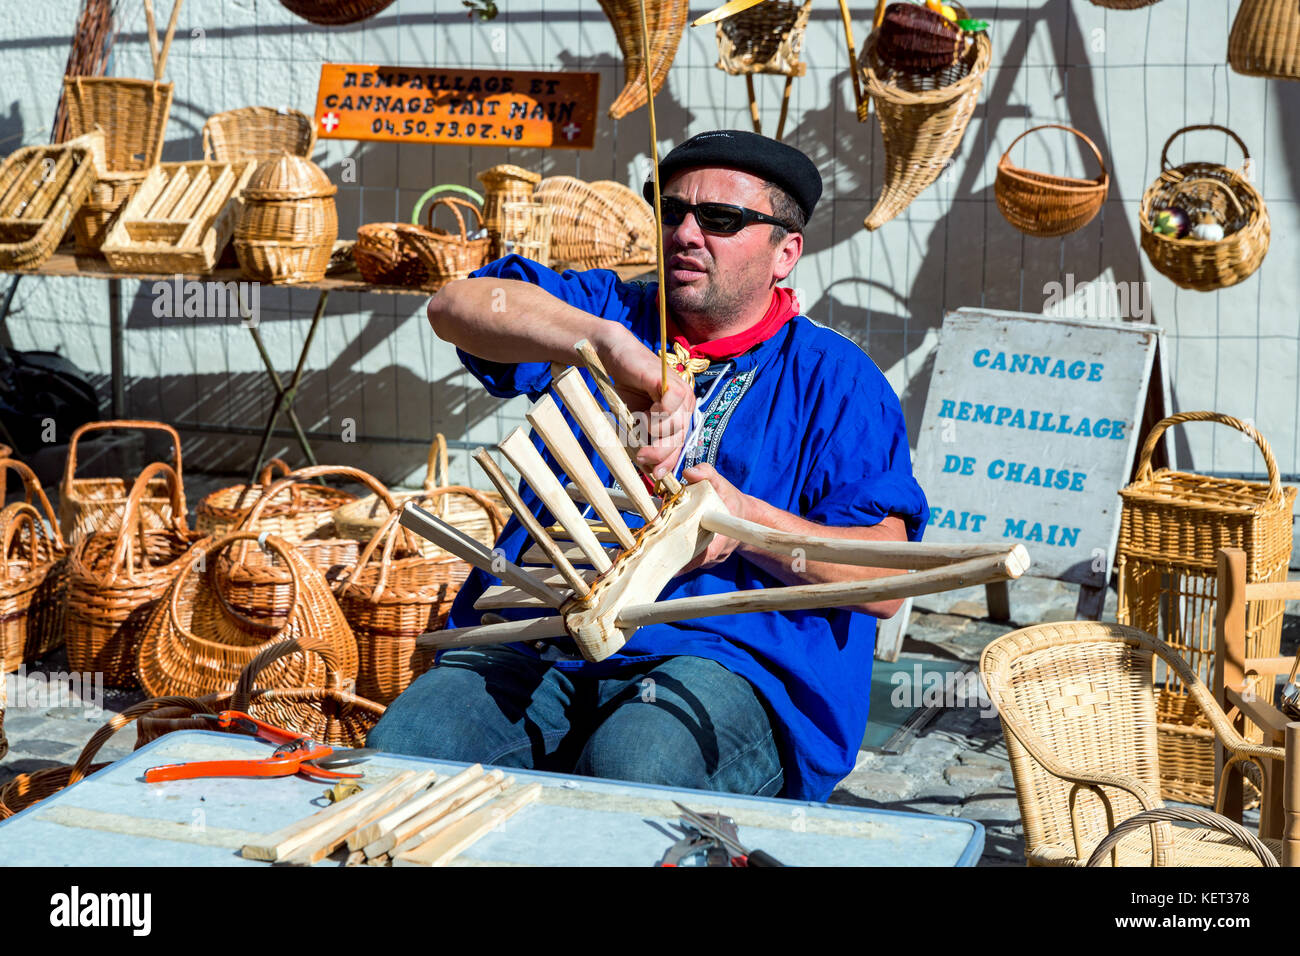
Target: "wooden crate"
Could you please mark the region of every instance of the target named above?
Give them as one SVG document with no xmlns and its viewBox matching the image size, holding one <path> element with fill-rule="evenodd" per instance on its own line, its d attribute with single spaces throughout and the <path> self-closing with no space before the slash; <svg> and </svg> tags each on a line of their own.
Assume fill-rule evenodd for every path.
<svg viewBox="0 0 1300 956">
<path fill-rule="evenodd" d="M 113 224 L 101 250 L 112 267 L 123 272 L 205 274 L 212 270 L 233 233 L 241 204 L 240 194 L 257 163 L 250 161 L 230 162 L 196 161 L 158 164 L 148 174 Z"/>
<path fill-rule="evenodd" d="M 95 150 L 103 151 L 103 133 L 98 131 L 62 144 L 25 147 L 14 152 L 0 164 L 0 270 L 36 269 L 55 251 L 73 216 L 86 200 L 96 179 Z"/>
</svg>

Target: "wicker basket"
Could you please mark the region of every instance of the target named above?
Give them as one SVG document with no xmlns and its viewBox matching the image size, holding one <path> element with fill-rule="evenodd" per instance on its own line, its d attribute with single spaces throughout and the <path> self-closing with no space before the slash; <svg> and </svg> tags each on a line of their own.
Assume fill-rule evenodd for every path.
<svg viewBox="0 0 1300 956">
<path fill-rule="evenodd" d="M 95 131 L 63 145 L 25 147 L 9 155 L 0 166 L 0 270 L 35 269 L 53 254 L 75 215 L 89 198 L 96 176 L 94 153 L 96 143 L 102 154 L 103 132 Z"/>
<path fill-rule="evenodd" d="M 92 774 L 107 767 L 109 763 L 94 763 L 95 756 L 115 733 L 143 715 L 157 711 L 180 708 L 192 713 L 204 712 L 204 704 L 191 698 L 174 697 L 146 700 L 136 704 L 115 715 L 103 726 L 95 731 L 75 763 L 71 766 L 45 768 L 17 776 L 0 788 L 0 820 L 6 819 Z"/>
<path fill-rule="evenodd" d="M 279 157 L 263 161 L 255 170 L 244 190 L 244 207 L 235 227 L 235 249 L 241 269 L 251 279 L 275 283 L 317 282 L 324 277 L 338 232 L 335 196 L 337 189 L 322 170 L 308 159 L 282 153 Z"/>
<path fill-rule="evenodd" d="M 1153 267 L 1180 287 L 1200 291 L 1211 291 L 1237 284 L 1256 272 L 1269 248 L 1271 228 L 1263 197 L 1245 174 L 1251 158 L 1243 141 L 1228 128 L 1211 124 L 1183 127 L 1168 138 L 1161 155 L 1161 176 L 1144 192 L 1139 211 L 1141 245 Z M 1217 130 L 1230 136 L 1242 150 L 1245 162 L 1239 171 L 1211 162 L 1187 162 L 1173 168 L 1167 159 L 1171 143 L 1183 133 L 1203 129 Z M 1174 237 L 1156 233 L 1152 227 L 1157 212 L 1171 206 L 1180 206 L 1197 222 L 1197 210 L 1209 215 L 1225 229 L 1223 239 L 1214 240 Z"/>
<path fill-rule="evenodd" d="M 646 104 L 645 63 L 642 47 L 641 0 L 599 0 L 602 9 L 613 27 L 625 64 L 625 85 L 609 109 L 609 116 L 616 120 Z M 685 28 L 688 16 L 689 0 L 661 0 L 644 4 L 647 21 L 650 76 L 654 95 L 658 95 L 665 81 Z"/>
<path fill-rule="evenodd" d="M 16 669 L 25 662 L 42 656 L 63 643 L 68 579 L 67 551 L 58 527 L 57 518 L 34 473 L 22 462 L 12 459 L 0 459 L 0 493 L 4 487 L 7 471 L 12 470 L 19 474 L 25 486 L 25 501 L 12 503 L 0 510 L 0 675 Z"/>
<path fill-rule="evenodd" d="M 995 195 L 999 210 L 1010 224 L 1026 234 L 1037 237 L 1052 237 L 1061 236 L 1081 228 L 1093 219 L 1101 208 L 1108 192 L 1109 176 L 1097 146 L 1086 135 L 1070 127 L 1056 124 L 1047 124 L 1024 131 L 1012 142 L 999 161 L 995 182 Z M 1029 133 L 1044 129 L 1060 129 L 1072 133 L 1086 144 L 1096 158 L 1101 171 L 1095 179 L 1088 180 L 1032 171 L 1014 166 L 1010 160 L 1011 149 Z"/>
<path fill-rule="evenodd" d="M 1180 654 L 1206 685 L 1212 682 L 1214 659 L 1214 629 L 1217 576 L 1216 551 L 1221 548 L 1242 548 L 1246 553 L 1248 583 L 1285 581 L 1291 552 L 1292 510 L 1297 489 L 1281 487 L 1276 461 L 1268 444 L 1248 423 L 1213 412 L 1183 412 L 1160 421 L 1152 429 L 1141 450 L 1136 480 L 1120 492 L 1123 500 L 1116 566 L 1119 583 L 1118 621 L 1159 637 Z M 1179 681 L 1169 674 L 1157 701 L 1159 760 L 1165 798 L 1207 804 L 1212 802 L 1215 780 L 1212 730 Z M 1253 439 L 1262 451 L 1270 478 L 1267 485 L 1164 470 L 1153 472 L 1150 459 L 1160 437 L 1171 425 L 1204 420 L 1234 427 Z M 1252 601 L 1247 622 L 1246 654 L 1250 657 L 1278 654 L 1284 601 Z"/>
<path fill-rule="evenodd" d="M 419 224 L 421 213 L 429 199 L 442 192 L 462 192 L 482 203 L 482 198 L 472 190 L 455 185 L 444 185 L 431 188 L 422 195 L 414 207 L 411 223 L 371 223 L 359 227 L 353 253 L 358 270 L 366 281 L 374 284 L 424 288 L 433 291 L 445 283 L 432 279 L 425 263 L 416 250 L 412 236 L 434 237 L 431 241 L 438 242 L 437 237 L 446 234 L 433 229 L 432 220 L 435 204 L 427 204 L 427 225 L 422 228 Z"/>
<path fill-rule="evenodd" d="M 500 164 L 479 173 L 477 177 L 484 187 L 483 220 L 492 241 L 490 256 L 494 260 L 509 253 L 504 243 L 511 237 L 517 237 L 518 222 L 506 223 L 504 205 L 508 203 L 532 203 L 535 190 L 543 177 L 539 174 L 511 164 Z"/>
<path fill-rule="evenodd" d="M 186 515 L 186 506 L 182 486 L 182 460 L 180 438 L 175 429 L 164 423 L 145 420 L 110 420 L 88 423 L 77 428 L 70 438 L 64 474 L 60 487 L 60 521 L 62 534 L 70 546 L 74 545 L 84 536 L 93 532 L 112 532 L 119 528 L 128 497 L 126 483 L 123 478 L 75 478 L 78 441 L 89 432 L 114 428 L 156 430 L 166 432 L 172 439 L 174 451 L 174 470 L 177 477 L 180 514 Z M 173 491 L 162 477 L 151 485 L 141 504 L 142 515 L 146 529 L 155 530 L 171 526 Z"/>
<path fill-rule="evenodd" d="M 146 467 L 132 488 L 119 530 L 91 533 L 74 546 L 70 557 L 66 625 L 67 661 L 74 672 L 103 672 L 106 685 L 118 687 L 137 687 L 137 657 L 142 629 L 152 609 L 151 604 L 164 595 L 202 535 L 187 528 L 180 498 L 180 482 L 175 472 L 163 462 Z M 150 530 L 142 519 L 143 499 L 155 474 L 168 481 L 177 518 L 166 529 Z"/>
<path fill-rule="evenodd" d="M 474 489 L 449 485 L 449 463 L 445 437 L 439 432 L 429 450 L 422 492 L 390 493 L 394 508 L 399 508 L 409 501 L 436 496 L 438 516 L 489 548 L 493 547 L 505 521 L 502 510 L 504 503 L 497 492 L 481 492 Z M 384 524 L 391 510 L 379 495 L 371 495 L 338 508 L 333 515 L 338 535 L 368 543 Z M 447 556 L 446 552 L 433 542 L 417 535 L 417 543 L 421 554 L 430 558 Z"/>
<path fill-rule="evenodd" d="M 641 261 L 648 241 L 651 252 L 649 261 L 654 262 L 654 230 L 645 231 L 645 212 L 650 207 L 640 199 L 641 207 L 632 204 L 623 193 L 567 176 L 558 176 L 543 180 L 534 197 L 553 208 L 550 257 L 554 268 L 572 268 L 577 269 L 610 268 L 624 263 Z"/>
<path fill-rule="evenodd" d="M 420 259 L 429 275 L 429 284 L 425 287 L 436 290 L 454 280 L 464 278 L 487 262 L 492 240 L 487 234 L 479 238 L 471 237 L 482 230 L 482 215 L 478 206 L 466 200 L 451 196 L 438 196 L 429 206 L 429 223 L 436 207 L 443 206 L 450 208 L 458 224 L 458 234 L 449 233 L 441 229 L 418 229 L 406 226 L 403 235 L 408 245 Z M 472 212 L 476 221 L 473 230 L 468 229 L 461 208 Z"/>
<path fill-rule="evenodd" d="M 286 540 L 252 531 L 239 531 L 200 543 L 193 551 L 146 623 L 139 650 L 139 675 L 142 688 L 152 696 L 179 694 L 199 696 L 233 690 L 245 668 L 267 647 L 296 638 L 303 651 L 266 668 L 259 677 L 264 687 L 338 687 L 356 678 L 358 658 L 355 639 L 323 577 Z M 268 562 L 263 568 L 287 572 L 290 597 L 283 608 L 266 609 L 277 613 L 275 626 L 253 622 L 244 607 L 237 614 L 224 602 L 221 554 L 241 542 L 258 542 L 280 561 L 277 566 Z"/>
<path fill-rule="evenodd" d="M 265 505 L 253 530 L 273 534 L 293 544 L 321 533 L 331 533 L 334 510 L 356 500 L 357 496 L 344 490 L 307 482 L 296 482 L 288 486 L 289 494 Z M 250 514 L 265 490 L 274 483 L 277 468 L 283 476 L 291 474 L 291 469 L 281 459 L 273 458 L 268 462 L 254 485 L 237 485 L 212 492 L 200 502 L 196 510 L 196 529 L 203 533 L 216 536 L 224 535 L 238 528 Z"/>
<path fill-rule="evenodd" d="M 885 161 L 882 192 L 864 225 L 873 231 L 896 216 L 940 175 L 957 149 L 976 104 L 991 61 L 991 43 L 984 33 L 966 37 L 966 46 L 955 65 L 934 73 L 920 74 L 894 71 L 884 66 L 877 53 L 878 29 L 869 36 L 860 60 L 868 96 L 874 101 L 884 143 Z"/>
<path fill-rule="evenodd" d="M 257 687 L 258 677 L 266 667 L 286 655 L 300 653 L 300 645 L 293 639 L 270 645 L 258 654 L 242 672 L 234 690 L 200 697 L 201 712 L 216 713 L 222 710 L 239 710 L 266 722 L 284 721 L 280 726 L 334 747 L 363 747 L 368 734 L 385 710 L 383 705 L 364 699 L 336 686 L 324 687 L 276 688 Z M 212 729 L 212 722 L 193 718 L 195 711 L 182 705 L 156 711 L 137 722 L 137 748 L 165 734 L 178 730 Z"/>
<path fill-rule="evenodd" d="M 280 0 L 282 5 L 296 15 L 312 23 L 322 26 L 335 26 L 357 23 L 375 15 L 390 5 L 394 0 Z"/>
<path fill-rule="evenodd" d="M 616 217 L 627 234 L 625 252 L 619 265 L 647 264 L 655 265 L 657 256 L 656 234 L 657 230 L 653 209 L 643 197 L 623 183 L 611 180 L 597 180 L 590 183 L 591 188 L 613 205 Z"/>
<path fill-rule="evenodd" d="M 771 0 L 718 22 L 716 29 L 719 57 L 716 66 L 731 75 L 771 74 L 800 77 L 806 73 L 806 64 L 799 60 L 811 9 L 811 0 L 806 0 L 801 4 L 792 0 Z"/>
<path fill-rule="evenodd" d="M 1152 5 L 1159 0 L 1091 0 L 1093 5 L 1111 9 L 1124 10 L 1138 9 L 1144 7 Z"/>
<path fill-rule="evenodd" d="M 100 127 L 104 133 L 104 162 L 97 165 L 97 178 L 90 195 L 72 219 L 77 251 L 89 254 L 98 251 L 116 214 L 143 181 L 148 170 L 159 162 L 173 94 L 173 84 L 135 79 L 68 76 L 64 78 L 64 99 L 67 109 L 69 139 L 80 136 Z"/>
<path fill-rule="evenodd" d="M 880 61 L 886 69 L 896 72 L 912 74 L 929 74 L 954 66 L 960 57 L 964 47 L 963 31 L 944 16 L 916 3 L 900 2 L 890 4 L 886 7 L 877 38 L 876 51 Z"/>
<path fill-rule="evenodd" d="M 553 215 L 552 207 L 540 202 L 503 202 L 501 215 L 502 229 L 500 236 L 501 246 L 499 255 L 517 254 L 545 266 L 549 266 Z"/>
<path fill-rule="evenodd" d="M 1230 32 L 1227 59 L 1232 69 L 1241 74 L 1291 80 L 1300 79 L 1300 5 L 1292 0 L 1242 0 Z"/>
<path fill-rule="evenodd" d="M 202 141 L 205 160 L 223 162 L 261 161 L 278 157 L 282 152 L 310 159 L 316 140 L 315 128 L 311 118 L 296 109 L 278 109 L 262 106 L 250 106 L 214 114 L 207 119 L 202 130 Z"/>
</svg>

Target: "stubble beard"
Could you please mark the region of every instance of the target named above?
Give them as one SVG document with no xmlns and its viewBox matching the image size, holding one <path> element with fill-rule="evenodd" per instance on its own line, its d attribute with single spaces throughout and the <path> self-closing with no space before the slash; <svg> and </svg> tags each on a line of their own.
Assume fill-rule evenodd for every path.
<svg viewBox="0 0 1300 956">
<path fill-rule="evenodd" d="M 709 334 L 728 328 L 742 314 L 745 295 L 742 282 L 731 284 L 719 281 L 713 264 L 709 264 L 706 271 L 707 279 L 686 285 L 673 286 L 670 281 L 666 300 L 669 308 L 679 320 L 688 320 L 697 331 Z"/>
</svg>

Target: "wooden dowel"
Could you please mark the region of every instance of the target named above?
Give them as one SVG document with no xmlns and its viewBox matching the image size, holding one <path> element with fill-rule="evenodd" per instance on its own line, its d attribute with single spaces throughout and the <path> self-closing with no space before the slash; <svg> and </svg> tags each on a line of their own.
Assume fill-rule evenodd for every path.
<svg viewBox="0 0 1300 956">
<path fill-rule="evenodd" d="M 778 141 L 782 139 L 785 125 L 787 118 L 791 95 L 794 75 L 786 75 L 778 124 L 775 137 Z"/>
<path fill-rule="evenodd" d="M 532 594 L 551 607 L 557 608 L 564 603 L 565 595 L 537 581 L 516 565 L 488 551 L 484 546 L 412 502 L 407 502 L 399 520 L 403 526 L 432 541 L 459 558 Z"/>
<path fill-rule="evenodd" d="M 553 380 L 552 388 L 575 419 L 595 450 L 646 522 L 652 520 L 658 512 L 658 507 L 647 491 L 641 477 L 641 473 L 615 432 L 614 428 L 587 387 L 579 371 L 572 368 Z"/>
<path fill-rule="evenodd" d="M 1005 554 L 973 559 L 945 567 L 879 579 L 796 586 L 701 596 L 626 607 L 619 615 L 617 624 L 621 629 L 709 616 L 847 606 L 898 599 L 966 587 L 1018 577 L 1027 567 L 1028 557 L 1020 544 Z"/>
<path fill-rule="evenodd" d="M 550 561 L 540 547 L 532 544 L 521 557 L 522 561 L 530 565 L 546 564 Z M 572 545 L 566 546 L 566 542 L 559 540 L 555 541 L 565 558 L 571 562 L 581 562 L 585 560 L 585 555 L 580 549 Z M 581 568 L 578 573 L 584 573 Z"/>
<path fill-rule="evenodd" d="M 547 617 L 429 632 L 416 639 L 417 649 L 427 651 L 458 647 L 464 647 L 538 640 L 565 636 L 567 632 L 562 618 L 557 615 Z"/>
<path fill-rule="evenodd" d="M 620 539 L 600 521 L 586 521 L 587 527 L 601 545 L 607 547 L 612 546 L 616 547 L 620 545 Z M 546 527 L 547 532 L 556 542 L 573 541 L 573 536 L 568 528 L 558 524 Z"/>
<path fill-rule="evenodd" d="M 1285 728 L 1285 759 L 1282 771 L 1285 775 L 1283 783 L 1283 802 L 1282 865 L 1286 867 L 1300 866 L 1300 723 L 1292 722 Z"/>
<path fill-rule="evenodd" d="M 589 592 L 589 588 L 580 574 L 564 556 L 558 545 L 551 539 L 538 519 L 533 515 L 504 474 L 484 449 L 480 448 L 474 453 L 474 457 L 505 500 L 508 506 L 537 544 L 547 554 L 547 559 L 564 578 L 575 595 L 584 596 Z"/>
<path fill-rule="evenodd" d="M 372 856 L 386 855 L 390 857 L 406 849 L 412 849 L 424 840 L 421 834 L 435 832 L 433 826 L 453 812 L 479 798 L 490 790 L 493 794 L 502 792 L 505 775 L 501 770 L 495 770 L 481 775 L 466 782 L 454 791 L 445 793 L 441 799 L 422 809 L 419 813 L 403 822 L 394 830 L 366 847 L 366 852 Z M 493 798 L 491 793 L 479 803 Z"/>
<path fill-rule="evenodd" d="M 605 487 L 605 492 L 621 513 L 639 513 L 635 503 L 623 491 Z M 565 490 L 576 502 L 584 504 L 592 504 L 591 500 L 580 488 L 573 484 L 565 485 Z"/>
<path fill-rule="evenodd" d="M 155 78 L 158 78 L 159 41 L 157 36 L 155 15 L 153 7 L 152 0 L 144 0 L 144 9 L 146 21 L 147 35 L 151 57 L 151 64 L 154 70 Z"/>
<path fill-rule="evenodd" d="M 593 507 L 617 538 L 620 546 L 631 549 L 636 541 L 619 512 L 618 508 L 600 479 L 570 428 L 554 399 L 549 395 L 544 395 L 525 416 L 570 479 L 583 493 L 587 502 Z"/>
<path fill-rule="evenodd" d="M 444 831 L 417 848 L 395 859 L 395 865 L 410 865 L 443 866 L 516 813 L 540 797 L 542 788 L 541 783 L 533 783 L 493 805 L 485 808 Z"/>
<path fill-rule="evenodd" d="M 759 111 L 756 99 L 756 95 L 753 78 L 753 74 L 745 74 L 746 85 L 752 124 L 754 132 L 761 135 L 761 124 Z"/>
<path fill-rule="evenodd" d="M 274 865 L 309 866 L 325 858 L 343 846 L 349 837 L 358 827 L 363 826 L 391 811 L 433 783 L 438 775 L 433 771 L 419 773 L 377 801 L 351 817 L 338 821 L 335 826 L 311 838 L 286 856 L 281 856 Z"/>
<path fill-rule="evenodd" d="M 165 66 L 171 46 L 183 0 L 175 0 L 165 37 L 159 55 L 155 70 L 155 80 L 162 81 L 165 70 Z"/>
<path fill-rule="evenodd" d="M 560 524 L 568 530 L 574 541 L 585 553 L 589 562 L 599 571 L 606 571 L 611 565 L 610 559 L 574 503 L 564 491 L 563 487 L 522 428 L 515 428 L 498 446 L 529 486 Z M 575 594 L 586 594 L 585 584 L 578 578 Z"/>
<path fill-rule="evenodd" d="M 349 837 L 348 844 L 350 849 L 366 848 L 366 856 L 375 856 L 387 851 L 385 847 L 371 852 L 369 847 L 381 838 L 398 830 L 400 825 L 418 815 L 427 808 L 484 775 L 483 765 L 476 763 L 455 775 L 418 794 L 385 816 L 357 830 Z"/>
<path fill-rule="evenodd" d="M 491 801 L 514 783 L 514 777 L 505 777 L 500 770 L 494 770 L 484 777 L 488 784 L 480 789 L 477 784 L 472 785 L 479 791 L 473 798 L 456 807 L 396 846 L 390 854 L 395 862 L 398 856 L 418 847 L 437 834 Z"/>
<path fill-rule="evenodd" d="M 847 0 L 839 0 L 847 47 L 849 71 L 852 79 L 857 117 L 860 122 L 865 122 L 869 111 L 869 98 L 864 98 L 859 70 L 858 57 L 854 42 L 850 15 Z M 883 17 L 884 1 L 877 3 L 876 16 L 877 20 L 876 27 Z"/>
</svg>

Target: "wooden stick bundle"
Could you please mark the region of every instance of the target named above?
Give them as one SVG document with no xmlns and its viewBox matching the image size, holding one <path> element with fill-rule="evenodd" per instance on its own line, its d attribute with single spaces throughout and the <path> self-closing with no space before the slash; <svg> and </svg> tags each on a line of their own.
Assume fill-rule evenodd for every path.
<svg viewBox="0 0 1300 956">
<path fill-rule="evenodd" d="M 542 789 L 541 783 L 533 783 L 520 789 L 510 796 L 464 818 L 416 848 L 393 857 L 393 866 L 440 866 L 445 865 L 470 846 L 540 796 Z"/>
</svg>

